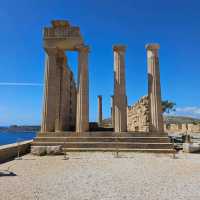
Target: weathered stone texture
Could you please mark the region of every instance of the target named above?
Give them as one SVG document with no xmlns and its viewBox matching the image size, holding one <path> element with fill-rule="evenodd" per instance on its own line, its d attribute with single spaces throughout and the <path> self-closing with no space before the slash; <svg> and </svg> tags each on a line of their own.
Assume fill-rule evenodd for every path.
<svg viewBox="0 0 200 200">
<path fill-rule="evenodd" d="M 44 101 L 42 123 L 41 128 L 41 132 L 58 132 L 62 131 L 75 130 L 75 126 L 78 132 L 88 131 L 89 112 L 88 87 L 88 54 L 89 48 L 83 44 L 83 40 L 80 31 L 79 27 L 75 27 L 70 25 L 68 21 L 62 20 L 54 20 L 51 27 L 45 28 L 44 29 L 43 39 L 44 45 L 43 45 L 46 52 L 45 78 L 45 82 Z M 73 74 L 69 67 L 67 63 L 67 58 L 65 54 L 66 49 L 68 51 L 79 51 L 79 66 L 78 80 L 77 89 L 75 82 Z"/>
<path fill-rule="evenodd" d="M 160 47 L 158 44 L 147 44 L 146 46 L 147 54 L 148 74 L 148 90 L 149 104 L 151 115 L 150 114 L 151 127 L 151 131 L 160 133 L 164 133 L 164 126 L 162 113 L 161 94 L 160 77 L 160 73 L 159 58 L 158 51 Z"/>
<path fill-rule="evenodd" d="M 115 112 L 114 106 L 115 108 L 114 103 L 114 97 L 112 94 L 111 99 L 111 122 L 113 129 L 115 126 L 115 113 L 114 110 Z"/>
<path fill-rule="evenodd" d="M 127 110 L 127 121 L 128 131 L 140 131 L 149 132 L 150 128 L 150 114 L 149 105 L 148 96 L 143 96 L 138 102 L 133 105 L 128 107 Z"/>
<path fill-rule="evenodd" d="M 98 97 L 98 123 L 100 127 L 102 124 L 103 117 L 102 108 L 102 97 L 100 94 Z"/>
<path fill-rule="evenodd" d="M 46 155 L 46 146 L 31 146 L 31 154 L 35 155 L 42 156 Z"/>
<path fill-rule="evenodd" d="M 115 132 L 126 132 L 127 130 L 127 100 L 126 93 L 125 74 L 125 53 L 126 47 L 122 45 L 115 45 L 113 46 L 114 56 L 114 113 L 115 117 L 114 122 L 114 128 Z"/>
<path fill-rule="evenodd" d="M 50 58 L 48 54 L 46 67 L 45 86 L 44 102 L 43 115 L 43 119 L 41 131 L 44 132 L 64 131 L 69 130 L 73 127 L 75 127 L 76 109 L 76 86 L 72 71 L 69 69 L 66 56 L 63 51 L 57 51 L 59 50 L 51 51 L 53 50 L 47 51 L 51 56 Z"/>
<path fill-rule="evenodd" d="M 73 72 L 71 70 L 70 72 L 70 101 L 69 99 L 70 103 L 69 101 L 70 108 L 69 112 L 70 114 L 69 118 L 70 126 L 70 130 L 75 130 L 76 124 L 76 117 L 77 101 L 77 93 L 76 84 L 74 78 Z"/>
<path fill-rule="evenodd" d="M 76 125 L 76 131 L 80 133 L 83 132 L 88 131 L 89 127 L 89 97 L 88 99 L 89 89 L 88 70 L 88 59 L 89 47 L 87 46 L 81 46 L 77 48 L 79 53 L 78 56 L 78 74 L 77 93 L 77 106 Z"/>
<path fill-rule="evenodd" d="M 58 146 L 47 146 L 46 149 L 46 154 L 49 155 L 62 155 L 63 153 L 62 146 L 60 145 L 56 145 Z"/>
<path fill-rule="evenodd" d="M 57 78 L 56 67 L 57 69 L 56 63 L 57 49 L 55 48 L 51 48 L 53 49 L 47 49 L 46 52 L 45 72 L 45 78 L 44 97 L 43 116 L 42 124 L 41 127 L 41 131 L 46 132 L 56 131 L 55 130 L 55 121 L 56 115 L 55 117 L 56 109 L 55 99 L 57 96 Z"/>
</svg>

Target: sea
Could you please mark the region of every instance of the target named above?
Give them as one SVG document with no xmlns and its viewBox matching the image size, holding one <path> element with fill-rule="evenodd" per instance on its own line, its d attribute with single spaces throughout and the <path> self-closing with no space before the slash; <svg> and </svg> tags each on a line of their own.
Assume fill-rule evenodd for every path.
<svg viewBox="0 0 200 200">
<path fill-rule="evenodd" d="M 12 144 L 13 143 L 20 142 L 28 140 L 30 140 L 36 137 L 36 132 L 0 132 L 0 145 Z"/>
</svg>

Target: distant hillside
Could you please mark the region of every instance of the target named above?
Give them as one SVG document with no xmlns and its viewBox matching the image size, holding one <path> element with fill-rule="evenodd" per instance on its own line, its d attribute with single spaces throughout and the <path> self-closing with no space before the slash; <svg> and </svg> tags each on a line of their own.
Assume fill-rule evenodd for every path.
<svg viewBox="0 0 200 200">
<path fill-rule="evenodd" d="M 13 126 L 5 127 L 0 127 L 0 132 L 36 132 L 40 130 L 40 126 L 25 126 L 11 125 Z"/>
<path fill-rule="evenodd" d="M 165 114 L 164 118 L 164 122 L 170 124 L 175 123 L 173 124 L 177 124 L 192 123 L 200 123 L 200 119 L 190 117 L 178 116 L 166 116 Z"/>
</svg>

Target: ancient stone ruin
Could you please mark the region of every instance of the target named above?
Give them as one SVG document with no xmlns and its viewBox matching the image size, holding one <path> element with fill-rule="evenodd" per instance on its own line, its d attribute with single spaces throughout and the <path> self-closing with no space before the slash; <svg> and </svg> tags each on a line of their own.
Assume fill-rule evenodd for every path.
<svg viewBox="0 0 200 200">
<path fill-rule="evenodd" d="M 148 96 L 144 96 L 137 102 L 133 105 L 132 106 L 128 106 L 127 110 L 128 126 L 128 131 L 137 131 L 148 132 L 151 130 L 150 125 L 150 114 L 149 103 Z"/>
<path fill-rule="evenodd" d="M 89 131 L 89 94 L 88 87 L 89 83 L 88 76 L 88 59 L 89 47 L 85 45 L 81 35 L 79 27 L 72 26 L 66 21 L 58 20 L 56 21 L 52 21 L 52 27 L 44 28 L 44 48 L 46 53 L 45 86 L 44 100 L 43 117 L 41 132 L 50 132 L 71 131 L 82 132 Z M 126 46 L 122 45 L 113 45 L 114 59 L 114 94 L 112 97 L 112 109 L 111 113 L 113 130 L 117 132 L 138 131 L 163 133 L 164 131 L 161 102 L 161 97 L 160 80 L 158 52 L 159 46 L 158 44 L 146 44 L 147 53 L 148 73 L 148 96 L 143 98 L 133 106 L 127 108 L 127 102 L 125 78 L 125 56 Z M 65 51 L 78 51 L 78 80 L 76 85 L 73 74 L 67 61 Z M 98 96 L 98 124 L 102 126 L 102 96 Z"/>
<path fill-rule="evenodd" d="M 89 47 L 83 43 L 82 37 L 80 33 L 79 27 L 74 27 L 70 25 L 67 21 L 62 21 L 52 21 L 52 27 L 44 28 L 44 48 L 46 52 L 46 63 L 45 86 L 43 117 L 41 132 L 55 132 L 71 130 L 76 127 L 76 131 L 79 132 L 87 131 L 89 128 L 89 124 L 88 122 L 89 118 L 88 85 L 88 59 Z M 78 79 L 77 88 L 74 80 L 72 71 L 69 68 L 67 62 L 67 58 L 64 51 L 76 51 L 79 53 L 78 60 Z"/>
<path fill-rule="evenodd" d="M 73 26 L 67 21 L 63 20 L 53 20 L 51 27 L 45 27 L 43 33 L 44 49 L 46 54 L 45 75 L 44 100 L 41 130 L 31 146 L 36 146 L 61 145 L 64 151 L 80 151 L 89 150 L 112 151 L 116 148 L 122 149 L 153 152 L 172 152 L 172 146 L 164 130 L 161 102 L 160 72 L 159 59 L 159 44 L 146 44 L 148 71 L 148 97 L 144 97 L 132 107 L 127 107 L 126 83 L 125 72 L 125 61 L 126 45 L 118 44 L 113 45 L 114 69 L 114 79 L 113 94 L 111 97 L 111 129 L 103 126 L 102 95 L 98 95 L 98 121 L 95 125 L 89 122 L 89 78 L 88 74 L 89 70 L 88 63 L 89 46 L 85 44 L 82 36 L 79 27 Z M 65 51 L 74 51 L 78 52 L 78 79 L 76 84 L 73 73 L 68 65 L 67 58 Z"/>
</svg>

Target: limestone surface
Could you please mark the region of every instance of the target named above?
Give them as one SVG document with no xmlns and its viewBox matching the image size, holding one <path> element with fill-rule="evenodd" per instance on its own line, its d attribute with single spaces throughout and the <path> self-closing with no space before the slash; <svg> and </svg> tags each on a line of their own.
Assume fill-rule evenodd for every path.
<svg viewBox="0 0 200 200">
<path fill-rule="evenodd" d="M 63 151 L 62 150 L 62 146 L 60 145 L 56 145 L 58 146 L 48 146 L 46 147 L 46 151 L 47 155 L 61 155 Z"/>
<path fill-rule="evenodd" d="M 46 155 L 46 146 L 31 146 L 31 154 L 35 155 L 42 156 Z"/>
<path fill-rule="evenodd" d="M 68 153 L 68 160 L 64 159 L 64 156 L 49 156 L 41 157 L 29 155 L 22 157 L 22 160 L 16 160 L 0 165 L 0 199 L 5 200 L 33 200 L 37 199 L 42 200 L 53 200 L 57 199 L 62 200 L 121 200 L 174 200 L 200 200 L 200 163 L 199 154 L 180 154 L 176 155 L 176 159 L 172 159 L 172 155 L 136 153 L 119 153 L 119 158 L 117 158 L 111 153 Z"/>
</svg>

